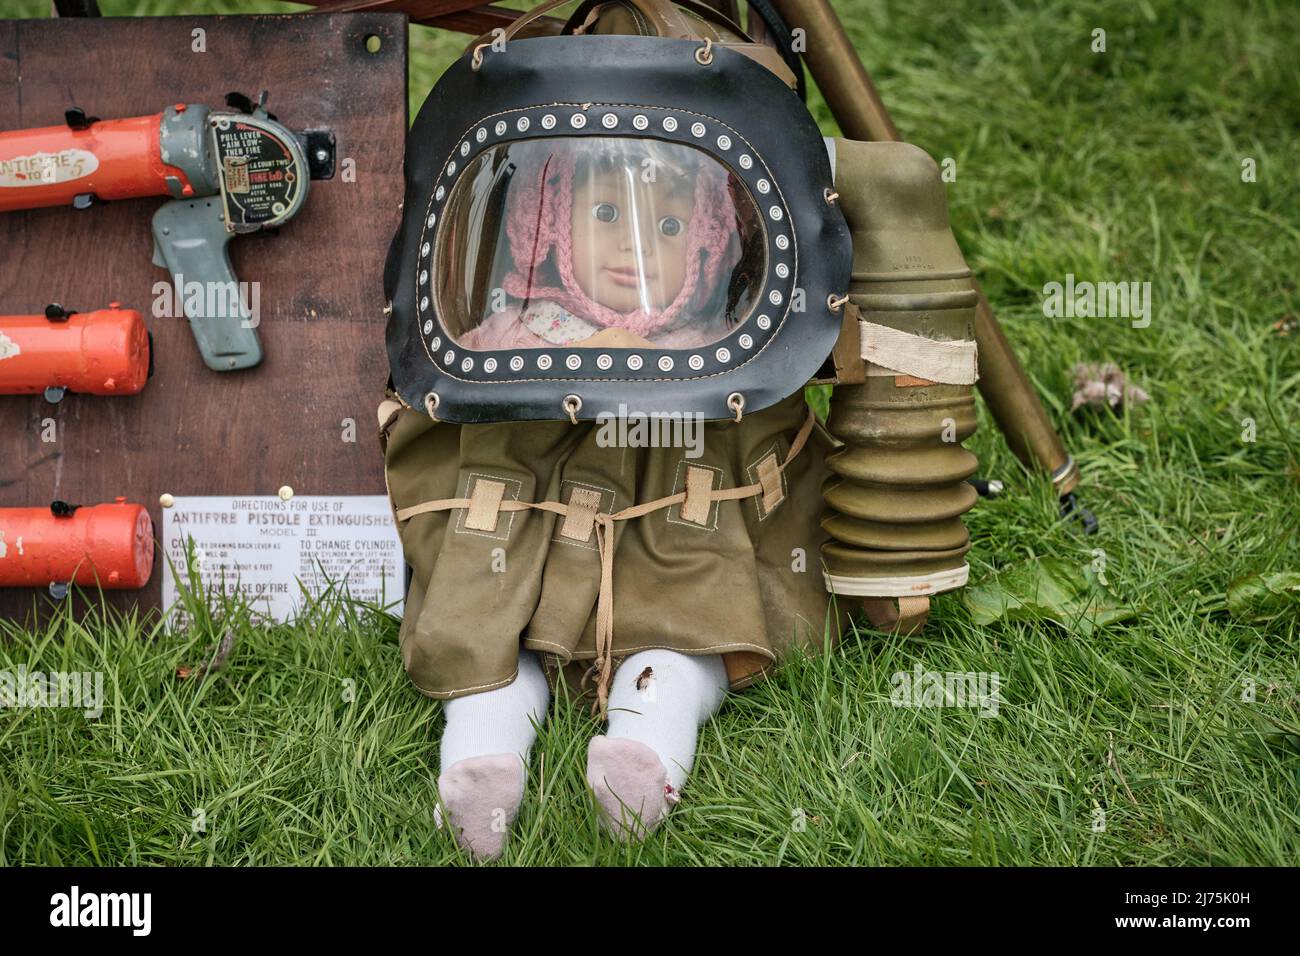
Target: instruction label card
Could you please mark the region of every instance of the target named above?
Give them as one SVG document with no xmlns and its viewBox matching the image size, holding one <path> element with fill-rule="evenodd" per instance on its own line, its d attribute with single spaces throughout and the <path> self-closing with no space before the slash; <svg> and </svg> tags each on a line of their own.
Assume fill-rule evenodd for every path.
<svg viewBox="0 0 1300 956">
<path fill-rule="evenodd" d="M 405 562 L 387 496 L 296 496 L 285 502 L 276 496 L 211 496 L 175 497 L 173 507 L 163 509 L 162 548 L 173 567 L 163 567 L 163 605 L 170 610 L 179 599 L 176 574 L 185 582 L 187 539 L 194 541 L 194 566 L 207 590 L 243 593 L 255 609 L 280 623 L 292 619 L 307 596 L 315 597 L 332 587 L 356 600 L 376 605 L 400 617 L 405 589 Z"/>
</svg>

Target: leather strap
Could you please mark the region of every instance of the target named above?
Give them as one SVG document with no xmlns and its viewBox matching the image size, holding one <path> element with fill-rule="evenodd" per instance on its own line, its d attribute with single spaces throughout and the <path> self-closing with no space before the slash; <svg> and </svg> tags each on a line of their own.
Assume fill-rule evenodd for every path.
<svg viewBox="0 0 1300 956">
<path fill-rule="evenodd" d="M 559 6 L 573 1 L 571 0 L 544 0 L 546 1 L 524 13 L 505 27 L 500 37 L 501 42 L 507 42 L 511 39 L 525 26 Z"/>
<path fill-rule="evenodd" d="M 562 32 L 569 33 L 586 20 L 593 9 L 605 3 L 616 2 L 635 7 L 656 28 L 658 36 L 686 39 L 701 39 L 698 25 L 682 13 L 680 7 L 689 10 L 707 22 L 733 33 L 742 41 L 749 39 L 743 28 L 720 11 L 694 0 L 584 0 L 566 23 Z"/>
<path fill-rule="evenodd" d="M 674 9 L 671 14 L 665 14 L 665 7 L 671 7 L 675 4 L 690 10 L 709 22 L 733 32 L 744 41 L 747 37 L 743 28 L 721 13 L 696 0 L 673 0 L 669 3 L 652 0 L 618 0 L 636 7 L 653 23 L 679 32 L 665 35 L 695 39 L 699 33 Z M 544 2 L 524 13 L 505 27 L 500 37 L 500 42 L 507 42 L 526 26 L 559 6 L 572 2 L 572 0 L 544 0 Z M 612 0 L 585 0 L 566 22 L 562 33 L 569 34 L 583 22 L 592 7 Z M 674 24 L 672 17 L 681 18 Z"/>
</svg>

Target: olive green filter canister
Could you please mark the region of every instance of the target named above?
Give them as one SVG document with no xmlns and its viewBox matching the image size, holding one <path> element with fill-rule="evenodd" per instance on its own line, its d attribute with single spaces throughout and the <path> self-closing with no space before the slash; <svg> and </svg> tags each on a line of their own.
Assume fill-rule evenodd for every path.
<svg viewBox="0 0 1300 956">
<path fill-rule="evenodd" d="M 960 444 L 977 429 L 974 403 L 976 290 L 949 225 L 945 190 L 937 165 L 924 151 L 903 143 L 866 143 L 836 139 L 831 143 L 835 158 L 835 190 L 853 235 L 854 258 L 847 310 L 858 311 L 861 365 L 833 393 L 827 428 L 844 445 L 828 454 L 824 495 L 828 508 L 821 525 L 832 539 L 821 548 L 828 588 L 839 594 L 884 597 L 920 596 L 947 591 L 967 583 L 969 536 L 960 517 L 975 504 L 976 490 L 965 480 L 975 472 L 978 459 Z"/>
</svg>

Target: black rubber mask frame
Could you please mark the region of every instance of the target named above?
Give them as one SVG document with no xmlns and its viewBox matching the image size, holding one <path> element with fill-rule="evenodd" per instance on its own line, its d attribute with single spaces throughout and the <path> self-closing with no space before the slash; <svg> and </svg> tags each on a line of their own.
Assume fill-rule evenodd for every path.
<svg viewBox="0 0 1300 956">
<path fill-rule="evenodd" d="M 500 53 L 485 48 L 480 70 L 474 71 L 467 53 L 436 83 L 407 137 L 405 213 L 387 260 L 384 285 L 393 307 L 386 333 L 392 380 L 402 400 L 445 421 L 467 423 L 598 418 L 614 414 L 620 404 L 642 415 L 698 414 L 716 420 L 736 417 L 737 394 L 746 412 L 766 408 L 798 390 L 815 375 L 838 338 L 843 315 L 828 305 L 828 297 L 843 295 L 848 287 L 853 252 L 848 227 L 838 206 L 827 199 L 833 176 L 820 130 L 798 97 L 770 72 L 741 53 L 714 46 L 707 66 L 695 59 L 702 45 L 688 40 L 625 36 L 561 36 L 510 40 Z M 744 183 L 762 215 L 767 267 L 756 309 L 726 337 L 697 349 L 547 347 L 478 351 L 459 347 L 436 314 L 434 264 L 443 209 L 459 176 L 484 149 L 529 137 L 603 136 L 651 138 L 701 148 Z"/>
</svg>

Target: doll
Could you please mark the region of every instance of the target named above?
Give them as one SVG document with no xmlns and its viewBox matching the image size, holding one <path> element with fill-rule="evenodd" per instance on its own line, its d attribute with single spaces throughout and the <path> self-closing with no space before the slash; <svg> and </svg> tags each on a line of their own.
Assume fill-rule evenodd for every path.
<svg viewBox="0 0 1300 956">
<path fill-rule="evenodd" d="M 616 139 L 580 149 L 545 141 L 515 148 L 510 155 L 522 182 L 511 187 L 505 221 L 511 265 L 501 285 L 508 303 L 459 336 L 460 346 L 476 350 L 527 348 L 552 344 L 594 349 L 644 345 L 685 349 L 709 344 L 730 330 L 737 303 L 727 309 L 725 276 L 731 276 L 743 254 L 728 178 L 689 147 Z M 618 672 L 636 676 L 613 684 L 608 702 L 609 730 L 590 740 L 586 776 L 597 802 L 602 826 L 623 839 L 648 834 L 676 803 L 693 763 L 698 727 L 720 707 L 729 683 L 719 655 L 691 655 L 653 646 L 625 657 Z M 479 859 L 498 857 L 524 792 L 525 764 L 550 697 L 548 686 L 535 652 L 521 648 L 516 678 L 507 685 L 446 701 L 439 792 L 461 845 Z"/>
</svg>

